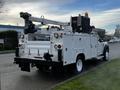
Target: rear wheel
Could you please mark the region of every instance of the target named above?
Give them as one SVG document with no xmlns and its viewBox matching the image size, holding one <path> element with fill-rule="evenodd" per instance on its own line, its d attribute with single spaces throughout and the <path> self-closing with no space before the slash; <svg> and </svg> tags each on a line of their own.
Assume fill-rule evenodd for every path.
<svg viewBox="0 0 120 90">
<path fill-rule="evenodd" d="M 38 70 L 43 72 L 44 70 L 42 66 L 37 65 L 36 67 Z"/>
<path fill-rule="evenodd" d="M 77 73 L 78 73 L 82 72 L 83 68 L 83 60 L 80 58 L 79 57 L 76 61 L 75 68 Z"/>
<path fill-rule="evenodd" d="M 58 75 L 56 74 L 60 75 L 64 73 L 64 67 L 62 66 L 53 66 L 51 70 L 52 70 L 52 73 Z"/>
</svg>

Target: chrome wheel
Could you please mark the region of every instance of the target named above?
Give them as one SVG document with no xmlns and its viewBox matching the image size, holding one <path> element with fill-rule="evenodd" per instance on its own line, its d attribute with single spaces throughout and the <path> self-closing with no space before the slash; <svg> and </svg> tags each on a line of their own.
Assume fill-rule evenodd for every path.
<svg viewBox="0 0 120 90">
<path fill-rule="evenodd" d="M 106 60 L 109 61 L 109 52 L 106 52 L 105 55 Z"/>
<path fill-rule="evenodd" d="M 83 61 L 80 59 L 79 58 L 76 62 L 76 70 L 77 72 L 81 72 L 83 68 Z"/>
</svg>

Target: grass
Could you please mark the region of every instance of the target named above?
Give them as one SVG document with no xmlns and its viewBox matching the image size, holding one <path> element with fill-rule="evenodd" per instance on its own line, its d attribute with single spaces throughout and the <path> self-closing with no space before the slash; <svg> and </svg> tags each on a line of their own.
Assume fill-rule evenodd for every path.
<svg viewBox="0 0 120 90">
<path fill-rule="evenodd" d="M 83 74 L 78 77 L 77 77 L 74 79 L 68 81 L 60 85 L 55 87 L 55 88 L 52 89 L 55 90 L 120 90 L 120 59 L 116 59 L 114 60 L 113 60 L 104 64 L 103 64 L 92 70 L 88 71 L 88 72 Z"/>
</svg>

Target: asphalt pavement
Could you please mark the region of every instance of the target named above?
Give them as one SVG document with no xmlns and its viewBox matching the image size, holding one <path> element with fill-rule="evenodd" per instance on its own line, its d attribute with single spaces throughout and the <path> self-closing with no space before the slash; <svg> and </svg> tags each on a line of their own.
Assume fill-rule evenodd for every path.
<svg viewBox="0 0 120 90">
<path fill-rule="evenodd" d="M 42 73 L 36 70 L 36 68 L 33 68 L 31 72 L 24 72 L 19 69 L 17 65 L 13 64 L 14 59 L 15 55 L 13 53 L 11 54 L 0 54 L 0 80 L 1 80 L 0 84 L 1 90 L 45 90 L 50 89 L 50 87 L 54 86 L 54 85 L 59 83 L 76 75 L 72 73 L 65 73 L 60 75 L 56 75 L 52 73 Z M 119 58 L 120 56 L 120 43 L 116 43 L 114 44 L 110 44 L 110 59 Z M 88 63 L 88 68 L 97 66 L 99 62 L 95 62 L 97 63 L 90 65 Z"/>
</svg>

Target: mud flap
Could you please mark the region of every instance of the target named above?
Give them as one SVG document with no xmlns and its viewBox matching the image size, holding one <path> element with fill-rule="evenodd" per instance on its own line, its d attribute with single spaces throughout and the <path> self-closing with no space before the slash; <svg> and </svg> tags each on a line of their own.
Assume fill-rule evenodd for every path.
<svg viewBox="0 0 120 90">
<path fill-rule="evenodd" d="M 30 63 L 21 63 L 20 65 L 21 71 L 25 71 L 30 72 Z"/>
</svg>

